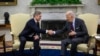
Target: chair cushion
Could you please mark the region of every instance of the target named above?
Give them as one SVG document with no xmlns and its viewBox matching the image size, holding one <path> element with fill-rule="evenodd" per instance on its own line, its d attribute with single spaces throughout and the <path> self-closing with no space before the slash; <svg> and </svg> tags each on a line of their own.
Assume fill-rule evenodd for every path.
<svg viewBox="0 0 100 56">
<path fill-rule="evenodd" d="M 15 43 L 13 45 L 13 49 L 19 49 L 20 41 L 18 40 L 14 40 Z M 25 45 L 25 48 L 29 48 L 33 47 L 33 42 L 27 41 Z"/>
<path fill-rule="evenodd" d="M 83 51 L 83 52 L 87 52 L 88 46 L 87 48 L 87 44 L 79 44 L 77 47 L 77 49 Z"/>
<path fill-rule="evenodd" d="M 79 44 L 77 47 L 77 49 L 78 51 L 87 52 L 87 47 L 88 49 L 87 44 L 81 43 L 83 44 Z M 70 48 L 71 48 L 71 44 L 67 47 Z"/>
</svg>

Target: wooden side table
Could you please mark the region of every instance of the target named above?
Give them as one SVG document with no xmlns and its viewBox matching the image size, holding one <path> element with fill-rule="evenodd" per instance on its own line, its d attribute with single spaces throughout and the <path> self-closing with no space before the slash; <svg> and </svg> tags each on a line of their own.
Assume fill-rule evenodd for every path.
<svg viewBox="0 0 100 56">
<path fill-rule="evenodd" d="M 97 56 L 97 51 L 100 51 L 100 36 L 97 36 L 96 39 L 95 50 L 95 55 Z"/>
<path fill-rule="evenodd" d="M 2 46 L 3 44 L 3 48 L 5 54 L 6 53 L 6 49 L 5 42 L 5 34 L 0 33 L 0 42 Z"/>
<path fill-rule="evenodd" d="M 3 24 L 5 25 L 0 25 L 1 30 L 2 28 L 6 28 L 10 29 L 11 27 L 11 25 L 9 24 Z"/>
</svg>

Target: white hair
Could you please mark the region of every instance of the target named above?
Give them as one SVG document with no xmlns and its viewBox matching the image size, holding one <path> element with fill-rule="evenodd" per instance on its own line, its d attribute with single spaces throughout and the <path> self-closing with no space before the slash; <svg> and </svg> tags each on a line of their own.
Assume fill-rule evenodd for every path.
<svg viewBox="0 0 100 56">
<path fill-rule="evenodd" d="M 66 15 L 70 14 L 75 17 L 75 15 L 73 11 L 68 11 L 67 10 Z"/>
</svg>

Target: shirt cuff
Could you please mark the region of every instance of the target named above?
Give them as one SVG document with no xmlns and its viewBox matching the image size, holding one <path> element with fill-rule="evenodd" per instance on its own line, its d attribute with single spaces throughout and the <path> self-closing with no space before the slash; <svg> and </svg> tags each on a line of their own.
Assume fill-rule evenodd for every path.
<svg viewBox="0 0 100 56">
<path fill-rule="evenodd" d="M 56 34 L 56 31 L 54 31 L 53 34 Z M 46 35 L 48 32 L 48 30 L 46 30 Z"/>
<path fill-rule="evenodd" d="M 46 33 L 48 33 L 48 30 L 46 30 Z"/>
<path fill-rule="evenodd" d="M 55 34 L 56 34 L 56 31 L 52 32 Z"/>
</svg>

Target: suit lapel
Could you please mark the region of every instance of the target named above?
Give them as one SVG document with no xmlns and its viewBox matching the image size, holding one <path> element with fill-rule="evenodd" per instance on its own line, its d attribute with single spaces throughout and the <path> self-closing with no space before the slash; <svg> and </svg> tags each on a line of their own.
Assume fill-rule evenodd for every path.
<svg viewBox="0 0 100 56">
<path fill-rule="evenodd" d="M 79 24 L 78 23 L 77 19 L 75 19 L 75 32 Z"/>
<path fill-rule="evenodd" d="M 33 22 L 34 21 L 36 26 L 40 28 L 39 26 L 39 22 L 36 22 L 33 18 Z"/>
<path fill-rule="evenodd" d="M 36 26 L 37 24 L 34 19 L 33 20 L 35 24 Z"/>
<path fill-rule="evenodd" d="M 69 33 L 71 30 L 70 23 L 68 22 L 67 21 L 68 25 L 67 23 L 68 31 Z"/>
</svg>

